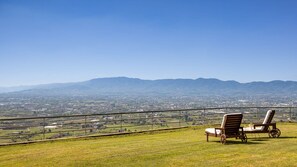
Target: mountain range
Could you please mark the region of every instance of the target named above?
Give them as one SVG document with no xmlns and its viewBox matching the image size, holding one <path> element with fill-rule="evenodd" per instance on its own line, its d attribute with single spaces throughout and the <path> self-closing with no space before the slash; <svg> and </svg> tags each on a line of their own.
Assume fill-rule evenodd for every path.
<svg viewBox="0 0 297 167">
<path fill-rule="evenodd" d="M 175 94 L 184 95 L 287 95 L 285 96 L 297 95 L 297 81 L 282 81 L 278 80 L 269 82 L 259 82 L 241 83 L 234 81 L 224 81 L 217 79 L 207 79 L 203 78 L 193 79 L 171 79 L 149 80 L 144 80 L 136 78 L 118 77 L 113 78 L 98 78 L 86 81 L 73 83 L 47 84 L 43 85 L 27 86 L 20 87 L 0 88 L 0 93 L 11 94 L 34 95 L 102 95 L 135 94 L 148 95 L 152 94 L 165 95 L 177 95 Z"/>
</svg>

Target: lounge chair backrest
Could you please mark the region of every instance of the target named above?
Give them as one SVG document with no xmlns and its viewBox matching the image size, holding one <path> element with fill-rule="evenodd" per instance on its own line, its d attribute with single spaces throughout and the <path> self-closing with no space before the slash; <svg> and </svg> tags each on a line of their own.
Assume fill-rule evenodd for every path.
<svg viewBox="0 0 297 167">
<path fill-rule="evenodd" d="M 225 114 L 223 118 L 222 125 L 221 123 L 221 128 L 224 128 L 225 130 L 225 134 L 237 134 L 239 133 L 239 129 L 242 119 L 243 115 L 240 113 L 233 113 L 231 114 Z"/>
<path fill-rule="evenodd" d="M 268 110 L 266 114 L 265 118 L 263 122 L 263 124 L 267 124 L 271 123 L 275 113 L 275 110 Z M 266 131 L 268 130 L 269 126 L 263 126 L 262 125 L 261 130 Z"/>
</svg>

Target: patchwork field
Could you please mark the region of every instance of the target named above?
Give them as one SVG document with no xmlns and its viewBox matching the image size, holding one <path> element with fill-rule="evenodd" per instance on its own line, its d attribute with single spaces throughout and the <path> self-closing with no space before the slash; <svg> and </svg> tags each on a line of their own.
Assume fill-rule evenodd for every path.
<svg viewBox="0 0 297 167">
<path fill-rule="evenodd" d="M 232 139 L 228 139 L 226 145 L 222 145 L 219 141 L 219 138 L 210 137 L 210 142 L 206 142 L 204 132 L 205 127 L 215 127 L 213 126 L 200 126 L 176 130 L 157 132 L 150 132 L 139 134 L 105 137 L 67 140 L 20 145 L 0 146 L 0 166 L 82 166 L 296 166 L 297 162 L 297 123 L 277 123 L 278 127 L 282 132 L 281 138 L 268 138 L 268 134 L 254 135 L 252 134 L 248 135 L 248 143 L 244 144 L 240 140 Z"/>
</svg>

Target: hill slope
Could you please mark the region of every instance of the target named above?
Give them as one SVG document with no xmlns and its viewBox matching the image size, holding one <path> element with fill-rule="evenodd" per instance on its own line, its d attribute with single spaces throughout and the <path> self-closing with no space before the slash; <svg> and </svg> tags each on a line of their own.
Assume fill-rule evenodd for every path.
<svg viewBox="0 0 297 167">
<path fill-rule="evenodd" d="M 261 134 L 256 139 L 254 135 L 249 135 L 248 143 L 244 144 L 241 141 L 234 138 L 228 138 L 227 144 L 223 145 L 219 142 L 219 138 L 211 137 L 207 143 L 204 134 L 205 126 L 198 126 L 181 130 L 130 135 L 84 139 L 79 139 L 49 142 L 31 144 L 0 147 L 0 167 L 11 166 L 113 166 L 163 166 L 216 166 L 221 163 L 224 166 L 254 166 L 258 164 L 262 166 L 296 166 L 297 162 L 296 144 L 297 140 L 296 136 L 297 132 L 296 123 L 282 123 L 277 125 L 283 132 L 281 137 L 276 139 L 268 138 L 266 134 Z"/>
</svg>

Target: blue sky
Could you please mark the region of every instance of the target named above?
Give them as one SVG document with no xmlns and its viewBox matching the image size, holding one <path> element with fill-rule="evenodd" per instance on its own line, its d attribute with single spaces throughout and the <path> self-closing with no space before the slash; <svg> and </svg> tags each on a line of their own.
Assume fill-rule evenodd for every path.
<svg viewBox="0 0 297 167">
<path fill-rule="evenodd" d="M 224 80 L 235 80 L 241 82 L 281 80 L 297 80 L 297 1 L 261 0 L 156 0 L 60 0 L 25 0 L 0 0 L 0 86 L 9 86 L 81 81 L 99 77 L 110 77 L 123 76 L 147 79 L 182 78 L 216 78 Z"/>
</svg>

